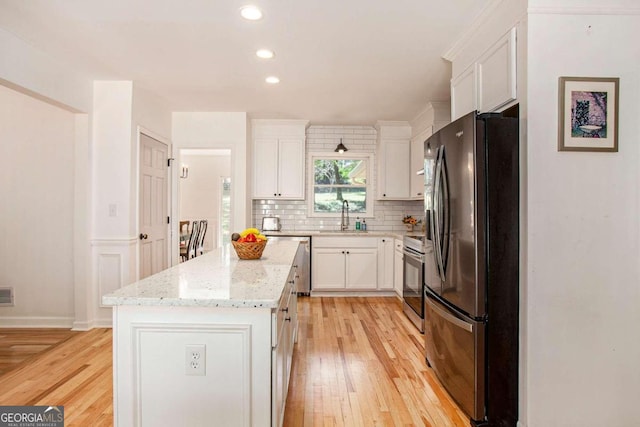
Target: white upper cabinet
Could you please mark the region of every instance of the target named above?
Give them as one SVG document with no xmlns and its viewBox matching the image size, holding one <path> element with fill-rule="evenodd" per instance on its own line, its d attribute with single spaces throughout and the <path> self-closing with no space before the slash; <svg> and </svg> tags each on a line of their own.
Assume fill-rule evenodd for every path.
<svg viewBox="0 0 640 427">
<path fill-rule="evenodd" d="M 411 142 L 411 158 L 410 179 L 411 199 L 423 199 L 424 183 L 424 175 L 419 175 L 418 172 L 424 169 L 424 139 L 430 135 L 430 132 L 426 137 L 423 135 L 413 138 Z"/>
<path fill-rule="evenodd" d="M 296 120 L 252 120 L 253 146 L 253 198 L 304 199 L 305 181 L 305 131 L 308 121 Z"/>
<path fill-rule="evenodd" d="M 408 122 L 377 122 L 376 127 L 378 133 L 377 148 L 378 179 L 377 184 L 377 198 L 381 200 L 403 200 L 410 199 L 411 195 L 411 128 Z"/>
<path fill-rule="evenodd" d="M 489 112 L 494 111 L 516 99 L 516 29 L 512 27 L 511 31 L 504 36 L 487 51 L 477 62 L 478 86 L 477 98 L 478 102 L 478 110 L 481 112 Z"/>
<path fill-rule="evenodd" d="M 516 28 L 514 27 L 484 52 L 476 58 L 474 62 L 458 75 L 453 77 L 451 81 L 451 121 L 455 120 L 472 111 L 487 112 L 497 111 L 517 98 L 516 51 Z"/>
<path fill-rule="evenodd" d="M 468 113 L 477 109 L 476 73 L 476 64 L 474 63 L 458 76 L 452 79 L 451 84 L 451 117 L 452 121 Z"/>
</svg>

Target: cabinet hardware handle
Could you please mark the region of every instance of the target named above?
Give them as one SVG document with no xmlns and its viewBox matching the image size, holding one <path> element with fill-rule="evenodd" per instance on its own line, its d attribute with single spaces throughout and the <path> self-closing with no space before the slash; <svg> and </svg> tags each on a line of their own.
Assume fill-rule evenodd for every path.
<svg viewBox="0 0 640 427">
<path fill-rule="evenodd" d="M 351 252 L 348 251 L 345 253 L 349 254 Z"/>
<path fill-rule="evenodd" d="M 281 309 L 282 312 L 288 313 L 289 309 L 288 307 L 286 308 Z"/>
<path fill-rule="evenodd" d="M 343 254 L 345 254 L 345 251 L 340 252 Z"/>
<path fill-rule="evenodd" d="M 293 284 L 296 282 L 293 280 L 288 281 L 289 284 Z"/>
<path fill-rule="evenodd" d="M 146 234 L 141 233 L 139 236 L 140 240 L 144 240 L 148 239 L 148 235 Z"/>
<path fill-rule="evenodd" d="M 292 320 L 291 317 L 287 317 L 283 320 L 287 321 L 291 321 Z"/>
</svg>

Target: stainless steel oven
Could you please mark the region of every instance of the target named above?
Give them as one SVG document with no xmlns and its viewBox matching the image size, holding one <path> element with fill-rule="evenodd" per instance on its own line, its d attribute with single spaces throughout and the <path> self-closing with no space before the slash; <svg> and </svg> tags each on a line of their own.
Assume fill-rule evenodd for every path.
<svg viewBox="0 0 640 427">
<path fill-rule="evenodd" d="M 403 240 L 403 252 L 404 256 L 403 271 L 403 310 L 409 319 L 414 323 L 422 334 L 424 331 L 424 265 L 425 255 L 421 236 L 405 236 Z"/>
</svg>

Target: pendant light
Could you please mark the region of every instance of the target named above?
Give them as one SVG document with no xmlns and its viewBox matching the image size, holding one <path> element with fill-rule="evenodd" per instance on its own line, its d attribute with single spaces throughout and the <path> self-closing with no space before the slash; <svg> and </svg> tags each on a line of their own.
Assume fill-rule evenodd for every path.
<svg viewBox="0 0 640 427">
<path fill-rule="evenodd" d="M 342 138 L 340 138 L 340 143 L 339 143 L 334 151 L 339 153 L 343 153 L 349 150 L 344 146 L 342 142 Z"/>
</svg>

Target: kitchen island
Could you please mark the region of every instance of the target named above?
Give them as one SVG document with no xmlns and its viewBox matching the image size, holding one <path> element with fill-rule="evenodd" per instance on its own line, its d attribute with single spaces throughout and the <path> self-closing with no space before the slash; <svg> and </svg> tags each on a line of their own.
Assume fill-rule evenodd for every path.
<svg viewBox="0 0 640 427">
<path fill-rule="evenodd" d="M 102 304 L 113 308 L 114 390 L 114 426 L 189 425 L 278 426 L 282 424 L 297 325 L 295 283 L 298 242 L 268 242 L 261 260 L 239 260 L 232 248 L 228 246 L 180 264 L 102 297 Z"/>
</svg>

